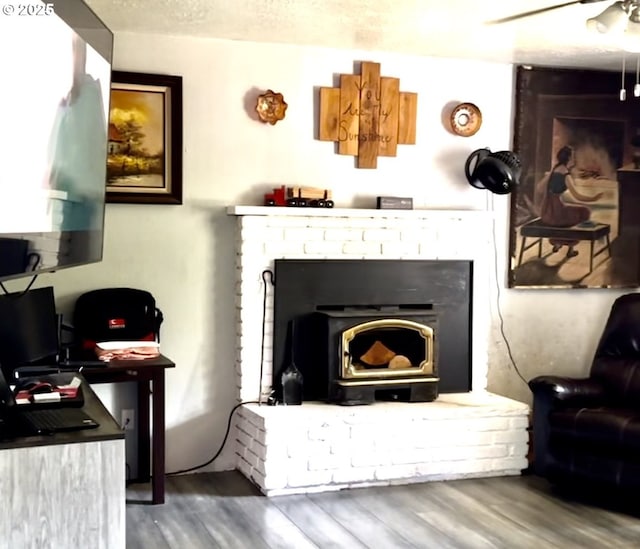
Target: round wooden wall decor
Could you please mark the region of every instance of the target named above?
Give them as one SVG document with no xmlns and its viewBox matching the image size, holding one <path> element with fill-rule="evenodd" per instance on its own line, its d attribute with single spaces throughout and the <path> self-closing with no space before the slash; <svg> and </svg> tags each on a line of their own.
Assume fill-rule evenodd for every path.
<svg viewBox="0 0 640 549">
<path fill-rule="evenodd" d="M 267 92 L 259 96 L 257 100 L 256 111 L 261 121 L 273 125 L 280 120 L 284 119 L 286 110 L 288 106 L 281 93 L 276 93 L 269 89 Z"/>
<path fill-rule="evenodd" d="M 472 103 L 461 103 L 454 108 L 450 117 L 451 130 L 457 135 L 468 137 L 473 135 L 480 129 L 482 122 L 482 115 L 478 107 Z"/>
</svg>

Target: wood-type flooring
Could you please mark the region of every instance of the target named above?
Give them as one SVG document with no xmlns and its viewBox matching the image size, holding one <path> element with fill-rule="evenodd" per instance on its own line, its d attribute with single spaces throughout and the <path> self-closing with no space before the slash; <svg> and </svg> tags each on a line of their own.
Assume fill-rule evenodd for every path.
<svg viewBox="0 0 640 549">
<path fill-rule="evenodd" d="M 537 549 L 552 548 L 640 548 L 640 511 L 599 506 L 557 492 L 543 479 L 531 475 L 436 482 L 398 486 L 372 487 L 304 495 L 265 497 L 238 472 L 222 472 L 167 477 L 165 505 L 151 506 L 149 485 L 130 485 L 127 489 L 127 549 L 226 549 L 389 548 Z"/>
</svg>

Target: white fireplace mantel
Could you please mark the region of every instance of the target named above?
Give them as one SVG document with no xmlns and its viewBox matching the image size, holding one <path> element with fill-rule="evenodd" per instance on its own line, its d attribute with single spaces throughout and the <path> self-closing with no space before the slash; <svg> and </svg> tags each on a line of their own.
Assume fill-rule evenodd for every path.
<svg viewBox="0 0 640 549">
<path fill-rule="evenodd" d="M 354 218 L 364 218 L 383 219 L 387 218 L 406 219 L 446 219 L 454 217 L 474 218 L 488 220 L 492 219 L 493 213 L 486 210 L 459 210 L 437 209 L 410 209 L 412 210 L 345 208 L 312 208 L 265 206 L 234 205 L 227 208 L 227 215 L 245 216 L 307 217 Z"/>
</svg>

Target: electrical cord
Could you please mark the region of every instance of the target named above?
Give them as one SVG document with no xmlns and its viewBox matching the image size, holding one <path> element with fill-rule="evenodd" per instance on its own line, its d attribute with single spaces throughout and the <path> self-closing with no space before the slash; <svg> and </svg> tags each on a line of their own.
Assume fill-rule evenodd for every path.
<svg viewBox="0 0 640 549">
<path fill-rule="evenodd" d="M 226 431 L 220 447 L 213 456 L 209 460 L 202 464 L 185 469 L 166 473 L 166 476 L 171 476 L 191 472 L 202 468 L 209 465 L 219 457 L 226 443 L 231 427 L 231 423 L 234 412 L 241 406 L 247 404 L 260 404 L 260 401 L 243 401 L 234 406 L 231 411 L 228 418 Z"/>
<path fill-rule="evenodd" d="M 20 293 L 18 297 L 20 297 L 26 294 L 30 289 L 35 282 L 38 277 L 38 275 L 33 275 L 30 282 L 28 284 L 26 288 L 21 292 Z M 3 290 L 4 294 L 8 295 L 10 293 L 1 281 L 0 282 L 0 288 Z"/>
<path fill-rule="evenodd" d="M 494 265 L 496 286 L 496 300 L 497 310 L 500 322 L 499 325 L 501 335 L 505 343 L 510 361 L 516 373 L 528 388 L 528 382 L 524 376 L 521 373 L 513 356 L 512 350 L 504 329 L 504 319 L 502 314 L 500 302 L 501 296 L 500 282 L 498 276 L 498 254 L 496 241 L 497 239 L 495 217 L 492 217 Z"/>
<path fill-rule="evenodd" d="M 230 432 L 232 418 L 235 411 L 241 406 L 247 404 L 255 404 L 262 405 L 262 387 L 264 356 L 264 346 L 266 333 L 266 325 L 267 291 L 268 281 L 273 286 L 275 285 L 274 274 L 271 270 L 267 269 L 262 272 L 262 279 L 264 284 L 263 297 L 262 337 L 260 367 L 260 387 L 258 401 L 244 401 L 237 404 L 232 408 L 228 418 L 226 431 L 221 444 L 217 451 L 209 460 L 202 464 L 185 469 L 166 473 L 166 477 L 191 472 L 202 468 L 209 465 L 219 457 L 225 445 Z"/>
</svg>

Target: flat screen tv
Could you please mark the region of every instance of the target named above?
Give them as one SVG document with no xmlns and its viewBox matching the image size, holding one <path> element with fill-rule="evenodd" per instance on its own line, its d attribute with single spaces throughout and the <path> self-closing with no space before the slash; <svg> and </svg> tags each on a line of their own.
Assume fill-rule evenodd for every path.
<svg viewBox="0 0 640 549">
<path fill-rule="evenodd" d="M 10 3 L 16 13 L 0 15 L 0 74 L 2 78 L 0 115 L 0 281 L 96 262 L 102 260 L 103 248 L 106 168 L 113 34 L 82 0 L 58 0 L 47 2 L 30 1 L 22 3 Z"/>
</svg>

